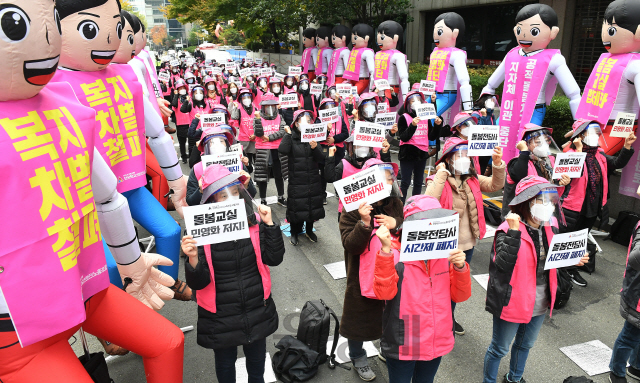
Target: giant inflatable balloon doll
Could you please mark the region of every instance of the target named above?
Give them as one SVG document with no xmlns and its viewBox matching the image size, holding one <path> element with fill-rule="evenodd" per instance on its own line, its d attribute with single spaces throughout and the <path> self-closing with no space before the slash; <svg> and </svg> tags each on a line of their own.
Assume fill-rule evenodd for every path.
<svg viewBox="0 0 640 383">
<path fill-rule="evenodd" d="M 426 80 L 436 82 L 436 108 L 438 116 L 442 116 L 447 110 L 451 109 L 451 122 L 460 110 L 460 103 L 455 101 L 461 100 L 462 110 L 472 110 L 472 90 L 469 81 L 470 80 L 466 65 L 466 52 L 456 47 L 462 40 L 465 30 L 465 23 L 463 18 L 455 12 L 448 12 L 440 15 L 436 18 L 433 33 L 433 37 L 436 47 L 430 56 L 429 68 Z"/>
<path fill-rule="evenodd" d="M 489 98 L 495 95 L 495 91 L 504 81 L 500 118 L 500 139 L 504 152 L 503 159 L 507 162 L 517 155 L 516 146 L 525 124 L 532 123 L 541 126 L 547 109 L 558 83 L 570 101 L 571 112 L 574 117 L 580 101 L 580 90 L 567 65 L 565 59 L 558 49 L 547 49 L 548 44 L 559 34 L 557 14 L 549 5 L 536 3 L 524 6 L 516 15 L 514 31 L 518 46 L 509 51 L 482 91 L 482 97 Z"/>
<path fill-rule="evenodd" d="M 356 86 L 359 95 L 364 93 L 369 89 L 370 79 L 374 72 L 374 50 L 376 43 L 376 38 L 374 30 L 371 26 L 364 24 L 357 24 L 352 29 L 352 34 L 351 38 L 352 46 L 347 65 L 342 77 L 346 80 L 350 80 L 352 84 Z"/>
<path fill-rule="evenodd" d="M 351 38 L 351 29 L 343 25 L 338 25 L 332 28 L 332 37 L 331 37 L 334 47 L 328 68 L 327 74 L 328 78 L 327 85 L 331 86 L 337 83 L 343 83 L 343 75 L 349 59 L 350 51 L 347 47 L 348 43 Z"/>
<path fill-rule="evenodd" d="M 126 197 L 133 218 L 155 236 L 157 252 L 173 260 L 173 266 L 160 266 L 161 270 L 178 279 L 180 227 L 146 188 L 145 135 L 149 138 L 148 143 L 161 167 L 170 187 L 175 193 L 171 198 L 179 213 L 185 203 L 186 181 L 179 164 L 171 136 L 166 133 L 159 113 L 157 100 L 148 90 L 145 80 L 145 66 L 136 60 L 130 65 L 110 65 L 119 50 L 121 36 L 124 53 L 122 62 L 126 63 L 136 54 L 135 38 L 122 28 L 129 23 L 126 19 L 124 23 L 109 12 L 118 8 L 118 0 L 58 0 L 57 5 L 61 12 L 61 27 L 63 32 L 62 51 L 60 59 L 61 70 L 56 73 L 52 82 L 68 82 L 73 88 L 81 103 L 95 109 L 99 128 L 96 134 L 96 147 L 118 179 L 117 190 Z M 138 247 L 135 231 L 121 232 L 127 228 L 123 226 L 120 231 L 114 232 L 115 243 L 104 237 L 110 251 L 117 260 L 116 253 L 124 251 L 129 247 Z M 185 283 L 177 280 L 174 289 L 181 293 L 186 292 Z M 83 11 L 90 6 L 97 8 L 101 13 Z"/>
<path fill-rule="evenodd" d="M 403 35 L 403 29 L 401 25 L 395 21 L 389 20 L 381 23 L 378 27 L 377 43 L 380 49 L 375 56 L 374 63 L 374 72 L 371 80 L 386 79 L 397 94 L 402 93 L 404 100 L 410 89 L 410 85 L 408 77 L 408 70 L 406 56 L 396 49 Z M 376 86 L 372 83 L 369 87 L 373 90 Z"/>
<path fill-rule="evenodd" d="M 333 51 L 332 41 L 331 39 L 332 31 L 332 27 L 322 26 L 316 30 L 316 45 L 318 49 L 315 58 L 316 76 L 327 74 Z"/>
<path fill-rule="evenodd" d="M 182 382 L 183 336 L 179 328 L 143 304 L 158 309 L 163 305 L 161 298 L 170 299 L 172 278 L 155 269 L 154 265 L 172 263 L 168 259 L 154 254 L 140 254 L 139 248 L 126 246 L 114 254 L 121 274 L 127 281 L 127 294 L 109 283 L 101 236 L 111 243 L 121 244 L 121 227 L 133 228 L 126 199 L 116 191 L 117 180 L 100 154 L 97 139 L 100 128 L 95 109 L 80 104 L 70 84 L 64 82 L 50 83 L 60 61 L 62 38 L 61 20 L 71 13 L 85 13 L 82 20 L 75 20 L 79 30 L 104 33 L 119 41 L 117 25 L 122 25 L 118 2 L 78 1 L 57 8 L 52 0 L 0 0 L 0 51 L 5 62 L 0 71 L 0 149 L 3 189 L 12 200 L 3 206 L 0 218 L 5 224 L 0 232 L 0 363 L 0 381 L 13 383 L 34 382 L 59 382 L 84 383 L 92 381 L 67 341 L 81 326 L 88 333 L 118 344 L 142 356 L 148 383 Z M 109 16 L 110 21 L 115 21 L 112 29 L 91 15 Z M 105 56 L 96 51 L 93 59 L 101 61 Z"/>
</svg>

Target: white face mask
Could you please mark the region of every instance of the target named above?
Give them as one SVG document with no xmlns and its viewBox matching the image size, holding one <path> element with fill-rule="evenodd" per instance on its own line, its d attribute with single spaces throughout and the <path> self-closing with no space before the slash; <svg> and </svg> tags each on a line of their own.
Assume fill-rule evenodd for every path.
<svg viewBox="0 0 640 383">
<path fill-rule="evenodd" d="M 531 216 L 539 222 L 548 222 L 554 214 L 555 208 L 553 205 L 545 205 L 535 203 L 531 208 Z"/>
<path fill-rule="evenodd" d="M 584 144 L 589 146 L 594 147 L 598 146 L 599 141 L 599 137 L 595 134 L 588 134 L 584 139 Z"/>
<path fill-rule="evenodd" d="M 471 163 L 471 161 L 469 157 L 462 157 L 455 160 L 454 163 L 453 167 L 457 174 L 466 175 L 464 174 L 469 174 L 469 170 Z"/>
<path fill-rule="evenodd" d="M 273 93 L 279 93 L 280 91 L 280 86 L 278 85 L 276 85 L 272 87 Z"/>
<path fill-rule="evenodd" d="M 303 90 L 307 90 L 309 87 L 309 85 L 305 83 L 303 84 L 301 84 L 301 89 Z"/>
<path fill-rule="evenodd" d="M 188 92 L 184 89 L 180 89 L 182 90 L 179 90 L 179 94 L 182 95 L 186 95 L 187 93 Z"/>
<path fill-rule="evenodd" d="M 469 135 L 469 127 L 465 127 L 460 130 L 460 134 L 464 136 L 464 137 L 468 137 Z"/>
<path fill-rule="evenodd" d="M 293 82 L 291 81 L 287 81 L 286 83 L 288 87 L 291 87 L 293 84 Z"/>
<path fill-rule="evenodd" d="M 489 99 L 485 101 L 485 108 L 488 109 L 493 109 L 495 106 L 495 104 L 493 100 L 491 99 Z"/>
<path fill-rule="evenodd" d="M 549 146 L 545 141 L 544 143 L 540 144 L 533 149 L 533 154 L 538 157 L 544 158 L 548 157 L 550 153 Z"/>
<path fill-rule="evenodd" d="M 212 91 L 216 90 L 216 86 L 212 84 L 207 86 L 208 90 L 212 90 Z"/>
<path fill-rule="evenodd" d="M 369 147 L 359 146 L 358 146 L 354 148 L 354 150 L 355 156 L 358 158 L 364 158 L 368 156 L 369 154 Z"/>
<path fill-rule="evenodd" d="M 237 89 L 235 88 L 231 88 L 230 90 L 231 94 L 235 94 L 237 93 Z"/>
<path fill-rule="evenodd" d="M 215 140 L 217 141 L 212 143 L 208 146 L 210 154 L 217 154 L 226 153 L 227 149 L 227 146 L 222 142 L 218 140 Z"/>
<path fill-rule="evenodd" d="M 238 195 L 233 195 L 229 194 L 226 200 L 226 201 L 230 201 L 239 200 L 240 198 L 240 196 Z"/>
<path fill-rule="evenodd" d="M 196 94 L 195 93 L 194 98 L 197 101 L 202 101 L 204 97 L 204 95 L 202 94 Z"/>
<path fill-rule="evenodd" d="M 176 68 L 175 68 L 171 71 L 174 73 L 178 73 L 178 69 Z"/>
<path fill-rule="evenodd" d="M 251 100 L 247 98 L 242 100 L 242 104 L 247 107 L 249 107 L 251 104 Z"/>
</svg>

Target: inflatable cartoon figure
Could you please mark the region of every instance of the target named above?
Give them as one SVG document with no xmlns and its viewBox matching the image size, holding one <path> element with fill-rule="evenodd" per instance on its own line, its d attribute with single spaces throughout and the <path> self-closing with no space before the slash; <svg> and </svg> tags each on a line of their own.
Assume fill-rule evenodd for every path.
<svg viewBox="0 0 640 383">
<path fill-rule="evenodd" d="M 331 86 L 335 84 L 344 82 L 343 78 L 343 74 L 348 63 L 350 52 L 348 48 L 346 47 L 351 36 L 351 28 L 341 25 L 336 25 L 332 31 L 332 41 L 335 49 L 333 50 L 327 73 L 328 79 L 327 85 Z"/>
<path fill-rule="evenodd" d="M 370 80 L 374 72 L 374 48 L 376 44 L 375 33 L 371 26 L 364 24 L 357 24 L 352 29 L 352 35 L 351 37 L 352 47 L 346 68 L 343 74 L 343 79 L 350 80 L 352 84 L 356 86 L 358 90 L 358 94 L 362 94 L 369 88 Z"/>
<path fill-rule="evenodd" d="M 395 48 L 401 41 L 403 34 L 403 29 L 400 24 L 392 20 L 388 20 L 381 23 L 378 27 L 377 41 L 380 51 L 376 53 L 374 62 L 375 62 L 372 80 L 384 79 L 387 80 L 397 94 L 402 93 L 404 100 L 410 89 L 410 84 L 408 78 L 408 70 L 406 56 Z M 369 84 L 372 91 L 375 87 L 374 84 Z"/>
<path fill-rule="evenodd" d="M 302 54 L 301 63 L 303 69 L 301 73 L 309 75 L 309 81 L 313 81 L 316 76 L 315 71 L 316 66 L 315 65 L 318 49 L 316 45 L 316 37 L 317 31 L 313 28 L 306 28 L 303 32 L 303 43 L 305 48 Z M 256 104 L 257 107 L 260 104 Z"/>
<path fill-rule="evenodd" d="M 331 40 L 332 30 L 330 27 L 323 26 L 316 30 L 316 45 L 318 49 L 316 56 L 314 56 L 315 62 L 316 72 L 316 76 L 327 74 L 333 51 L 332 42 Z"/>
</svg>

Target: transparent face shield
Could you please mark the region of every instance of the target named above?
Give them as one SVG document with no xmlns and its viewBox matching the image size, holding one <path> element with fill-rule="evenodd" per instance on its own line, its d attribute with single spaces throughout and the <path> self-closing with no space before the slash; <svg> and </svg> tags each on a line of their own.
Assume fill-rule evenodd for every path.
<svg viewBox="0 0 640 383">
<path fill-rule="evenodd" d="M 251 94 L 247 93 L 243 93 L 242 95 L 241 93 L 240 99 L 241 103 L 246 107 L 250 107 L 252 102 L 252 98 Z"/>
<path fill-rule="evenodd" d="M 204 98 L 204 94 L 202 90 L 200 89 L 193 91 L 193 96 L 194 100 L 198 101 L 202 101 Z"/>
<path fill-rule="evenodd" d="M 558 192 L 557 192 L 556 188 L 549 188 L 544 189 L 529 202 L 529 205 L 532 218 L 535 222 L 543 226 L 557 226 L 558 223 L 566 225 Z"/>
<path fill-rule="evenodd" d="M 212 115 L 213 114 L 220 113 L 224 115 L 225 117 L 225 124 L 228 124 L 228 119 L 227 110 L 218 108 L 215 108 L 211 110 Z"/>
<path fill-rule="evenodd" d="M 309 125 L 313 123 L 313 118 L 310 112 L 304 112 L 303 113 L 299 115 L 294 126 L 295 129 L 299 132 L 300 132 L 300 128 L 304 125 Z"/>
<path fill-rule="evenodd" d="M 526 135 L 525 140 L 527 143 L 529 151 L 537 157 L 542 158 L 546 158 L 553 153 L 557 153 L 561 152 L 557 145 L 547 130 L 541 130 L 533 132 Z"/>
<path fill-rule="evenodd" d="M 377 105 L 375 101 L 376 100 L 370 99 L 372 100 L 367 100 L 362 102 L 359 109 L 361 114 L 364 119 L 368 121 L 372 121 L 374 120 L 377 113 Z"/>
<path fill-rule="evenodd" d="M 228 149 L 229 145 L 225 136 L 223 135 L 212 135 L 204 138 L 204 155 L 213 155 L 226 153 Z"/>
<path fill-rule="evenodd" d="M 394 167 L 390 164 L 386 163 L 382 163 L 374 166 L 377 170 L 385 182 L 385 189 L 390 189 L 390 196 L 401 198 L 402 194 L 398 186 L 397 179 L 395 174 Z"/>
<path fill-rule="evenodd" d="M 336 105 L 335 102 L 325 102 L 320 108 L 320 110 L 324 110 L 332 108 L 337 106 Z"/>
<path fill-rule="evenodd" d="M 603 139 L 601 142 L 602 135 L 602 131 L 600 127 L 597 123 L 592 123 L 581 133 L 582 139 L 582 143 L 587 146 L 594 147 L 600 146 L 600 142 L 604 143 L 604 147 L 607 147 L 606 143 Z"/>
<path fill-rule="evenodd" d="M 266 79 L 262 78 L 258 81 L 258 86 L 263 89 L 265 89 L 267 87 L 267 83 Z"/>
<path fill-rule="evenodd" d="M 286 86 L 290 88 L 294 85 L 295 85 L 295 78 L 291 76 L 286 76 L 284 80 Z"/>
<path fill-rule="evenodd" d="M 278 112 L 278 110 L 277 105 L 263 105 L 261 109 L 262 115 L 265 119 L 273 119 L 277 116 Z"/>
<path fill-rule="evenodd" d="M 300 83 L 300 89 L 304 91 L 308 90 L 309 88 L 309 84 L 308 80 L 301 80 Z"/>
<path fill-rule="evenodd" d="M 210 189 L 213 185 L 210 186 L 203 191 L 203 195 L 211 194 L 210 195 L 205 203 L 212 203 L 231 202 L 240 200 L 244 201 L 244 207 L 247 217 L 248 225 L 251 226 L 258 224 L 256 204 L 251 196 L 239 180 L 237 180 L 211 193 Z M 227 218 L 229 218 L 229 214 L 237 214 L 237 211 L 230 210 L 227 214 Z"/>
<path fill-rule="evenodd" d="M 466 175 L 471 173 L 470 169 L 471 167 L 471 160 L 468 156 L 468 145 L 459 145 L 455 148 L 454 148 L 447 161 L 451 172 L 456 175 Z"/>
<path fill-rule="evenodd" d="M 187 79 L 186 77 L 186 82 L 189 84 L 195 84 L 195 77 L 188 77 Z"/>
<path fill-rule="evenodd" d="M 461 124 L 456 127 L 458 128 L 460 135 L 461 135 L 465 138 L 469 137 L 469 131 L 470 127 L 477 125 L 473 119 L 472 118 L 467 120 Z"/>
<path fill-rule="evenodd" d="M 279 94 L 281 90 L 281 87 L 279 83 L 272 83 L 271 86 L 271 92 L 275 95 Z"/>
<path fill-rule="evenodd" d="M 337 93 L 337 91 L 335 87 L 333 86 L 329 88 L 328 88 L 327 92 L 326 90 L 327 97 L 334 99 Z"/>
<path fill-rule="evenodd" d="M 410 96 L 405 100 L 405 104 L 407 105 L 407 112 L 410 113 L 415 113 L 415 108 L 422 104 L 423 100 L 420 94 L 414 94 Z"/>
</svg>

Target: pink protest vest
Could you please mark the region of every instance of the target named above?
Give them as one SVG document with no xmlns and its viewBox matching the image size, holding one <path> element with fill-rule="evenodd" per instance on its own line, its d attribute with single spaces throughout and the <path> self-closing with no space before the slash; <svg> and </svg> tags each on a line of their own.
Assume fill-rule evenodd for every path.
<svg viewBox="0 0 640 383">
<path fill-rule="evenodd" d="M 302 68 L 302 73 L 304 74 L 308 73 L 309 69 L 310 60 L 312 59 L 311 55 L 312 51 L 314 48 L 312 47 L 310 48 L 306 48 L 303 52 L 301 60 Z"/>
<path fill-rule="evenodd" d="M 389 72 L 392 66 L 391 61 L 394 54 L 398 53 L 402 54 L 400 51 L 394 49 L 390 50 L 385 50 L 377 52 L 374 59 L 374 80 L 382 79 L 389 80 Z M 405 58 L 406 61 L 406 55 Z"/>
<path fill-rule="evenodd" d="M 355 167 L 349 162 L 345 159 L 342 159 L 343 169 L 342 175 L 342 179 L 346 178 L 361 171 L 363 169 L 359 169 Z M 339 198 L 339 203 L 338 210 L 341 214 L 343 207 L 343 205 L 341 200 Z"/>
<path fill-rule="evenodd" d="M 582 118 L 596 121 L 606 126 L 609 119 L 616 118 L 611 114 L 616 101 L 622 76 L 629 62 L 639 57 L 639 55 L 632 53 L 618 54 L 602 53 L 593 70 L 584 89 L 584 92 L 577 110 L 575 118 Z"/>
<path fill-rule="evenodd" d="M 358 48 L 351 51 L 347 66 L 342 76 L 344 80 L 345 79 L 353 81 L 359 81 L 360 77 L 360 70 L 362 63 L 362 54 L 366 51 L 374 51 L 369 48 Z"/>
<path fill-rule="evenodd" d="M 516 156 L 516 144 L 521 136 L 520 132 L 526 123 L 530 122 L 550 63 L 553 56 L 561 52 L 556 49 L 546 49 L 532 56 L 521 56 L 519 53 L 520 47 L 514 47 L 505 57 L 505 75 L 502 106 L 500 116 L 500 133 L 501 145 L 504 151 L 503 160 L 507 162 Z M 547 85 L 547 102 L 549 102 L 557 84 L 557 80 L 553 77 Z"/>
<path fill-rule="evenodd" d="M 92 296 L 108 287 L 109 281 L 91 183 L 91 173 L 96 135 L 99 126 L 95 120 L 95 111 L 79 103 L 69 83 L 49 83 L 39 94 L 29 99 L 1 102 L 0 125 L 0 155 L 2 162 L 3 188 L 11 194 L 11 202 L 4 204 L 0 217 L 5 224 L 0 232 L 0 284 L 22 347 L 28 346 L 72 328 L 86 319 L 84 302 Z"/>
<path fill-rule="evenodd" d="M 410 140 L 406 142 L 400 140 L 400 146 L 404 145 L 409 144 L 414 146 L 425 152 L 429 152 L 428 126 L 428 120 L 421 120 L 418 124 L 415 132 Z M 405 113 L 404 116 L 408 126 L 412 124 L 413 119 L 410 115 Z"/>
<path fill-rule="evenodd" d="M 170 85 L 171 85 L 170 87 L 172 90 L 176 90 L 175 85 L 176 80 L 177 80 L 181 78 L 181 75 L 179 74 L 173 74 L 171 71 Z"/>
<path fill-rule="evenodd" d="M 333 50 L 327 73 L 328 78 L 327 85 L 329 87 L 335 84 L 335 80 L 336 74 L 335 72 L 337 68 L 341 52 L 348 48 L 344 47 Z"/>
<path fill-rule="evenodd" d="M 243 106 L 239 106 L 240 115 L 241 115 L 238 140 L 241 141 L 250 141 L 250 136 L 254 134 L 254 118 L 253 114 L 255 109 L 252 106 L 252 113 L 248 114 L 245 110 Z"/>
<path fill-rule="evenodd" d="M 426 79 L 428 81 L 432 81 L 436 83 L 436 92 L 443 92 L 447 76 L 448 71 L 450 67 L 449 62 L 450 62 L 451 54 L 455 51 L 460 51 L 460 49 L 454 47 L 446 48 L 440 48 L 436 47 L 431 54 L 430 57 L 429 67 Z"/>
<path fill-rule="evenodd" d="M 375 234 L 377 230 L 374 228 L 372 235 L 367 248 L 360 256 L 359 267 L 359 280 L 361 295 L 364 297 L 372 299 L 378 299 L 374 291 L 374 276 L 376 257 L 382 246 L 380 241 Z M 399 260 L 399 238 L 393 235 L 392 236 L 392 252 Z"/>
<path fill-rule="evenodd" d="M 207 104 L 204 108 L 195 106 L 196 105 L 192 104 L 192 109 L 190 113 L 188 114 L 192 122 L 193 120 L 198 113 L 202 118 L 202 115 L 211 113 L 211 109 Z M 196 128 L 198 130 L 201 126 L 201 120 Z"/>
<path fill-rule="evenodd" d="M 238 131 L 239 127 L 239 122 L 236 120 L 229 120 L 228 124 L 234 129 L 234 134 Z M 227 105 L 229 105 L 235 102 L 231 96 L 227 96 L 229 97 L 226 97 L 227 103 Z"/>
<path fill-rule="evenodd" d="M 136 75 L 130 66 L 125 64 L 118 65 L 114 64 L 100 71 L 90 72 L 58 70 L 51 81 L 56 82 L 68 82 L 72 87 L 80 102 L 84 105 L 93 108 L 96 112 L 96 128 L 95 146 L 118 179 L 117 190 L 121 193 L 146 185 L 145 140 L 143 94 L 141 86 Z"/>
<path fill-rule="evenodd" d="M 220 105 L 221 103 L 221 96 L 217 95 L 216 96 L 215 98 L 208 98 L 210 97 L 205 98 L 205 102 L 206 102 L 209 108 L 209 109 L 213 109 L 213 106 L 216 105 Z"/>
<path fill-rule="evenodd" d="M 180 100 L 180 98 L 178 98 L 178 107 L 172 107 L 175 113 L 176 121 L 176 125 L 185 125 L 189 126 L 191 121 L 190 114 L 188 113 L 182 113 L 180 110 L 183 104 Z M 187 96 L 187 100 L 186 102 L 192 103 L 191 97 Z"/>
<path fill-rule="evenodd" d="M 152 68 L 149 64 L 149 61 L 136 55 L 135 59 L 140 61 L 144 64 L 147 71 L 147 88 L 148 86 L 150 96 L 148 97 L 155 102 L 153 103 L 157 108 L 157 103 L 156 98 L 162 98 L 162 94 L 160 86 L 157 78 L 156 73 L 155 67 Z M 160 112 L 158 107 L 157 111 Z"/>
<path fill-rule="evenodd" d="M 329 48 L 319 48 L 318 51 L 317 55 L 316 68 L 316 73 L 322 74 L 323 72 L 324 74 L 323 67 L 323 61 L 322 54 L 325 49 L 331 49 Z"/>
<path fill-rule="evenodd" d="M 585 162 L 582 174 L 580 178 L 574 178 L 569 185 L 570 189 L 568 196 L 562 201 L 562 207 L 577 212 L 581 211 L 586 194 L 586 191 L 588 183 L 588 174 L 586 162 Z M 607 161 L 603 154 L 604 150 L 599 147 L 596 157 L 602 173 L 603 191 L 603 195 L 602 206 L 606 205 L 608 194 L 608 176 Z M 575 152 L 572 148 L 567 153 Z"/>
<path fill-rule="evenodd" d="M 486 225 L 484 213 L 482 193 L 480 189 L 479 180 L 475 177 L 468 177 L 466 181 L 470 187 L 475 200 L 478 213 L 478 221 L 480 234 L 478 238 L 483 239 L 486 232 Z M 446 181 L 441 196 L 440 201 L 443 208 L 451 210 L 453 209 L 453 198 L 451 185 Z M 433 179 L 434 175 L 428 178 Z"/>
<path fill-rule="evenodd" d="M 210 245 L 205 245 L 204 248 L 208 266 L 210 272 L 211 282 L 203 289 L 198 291 L 198 305 L 211 313 L 216 313 L 217 309 L 216 304 L 216 291 L 214 273 L 211 259 L 212 258 Z M 261 276 L 264 294 L 263 296 L 265 300 L 269 298 L 271 294 L 271 280 L 269 268 L 262 262 L 260 244 L 259 229 L 259 225 L 255 225 L 249 228 L 251 239 L 256 257 L 256 260 L 259 272 Z"/>
<path fill-rule="evenodd" d="M 342 121 L 338 121 L 338 122 L 333 123 L 328 135 L 328 137 L 334 137 L 338 132 L 339 130 L 341 133 L 342 125 Z M 341 111 L 342 115 L 341 115 L 343 120 L 347 125 L 348 127 L 348 121 L 346 117 L 347 116 L 346 112 L 345 105 L 344 103 L 340 102 Z M 333 145 L 337 147 L 344 147 L 344 142 L 339 142 L 341 143 L 334 143 Z M 327 141 L 323 141 L 319 143 L 322 145 L 328 145 Z"/>
<path fill-rule="evenodd" d="M 261 118 L 262 125 L 265 138 L 266 137 L 276 133 L 280 130 L 280 126 L 281 116 L 279 115 L 273 120 L 268 120 Z M 275 140 L 276 141 L 263 142 L 262 137 L 258 137 L 255 142 L 256 149 L 278 149 L 281 139 Z"/>
</svg>

